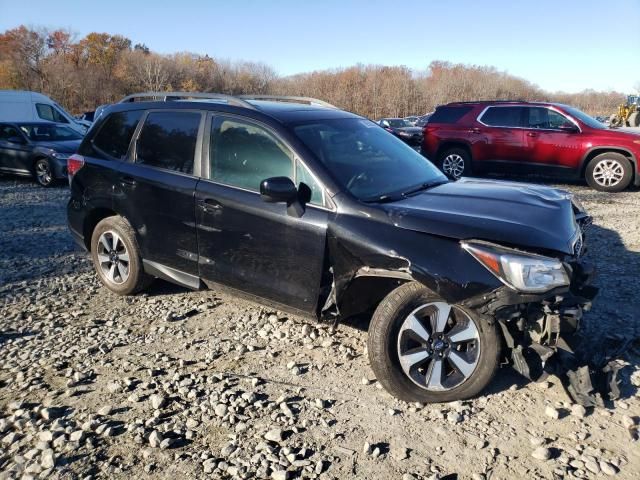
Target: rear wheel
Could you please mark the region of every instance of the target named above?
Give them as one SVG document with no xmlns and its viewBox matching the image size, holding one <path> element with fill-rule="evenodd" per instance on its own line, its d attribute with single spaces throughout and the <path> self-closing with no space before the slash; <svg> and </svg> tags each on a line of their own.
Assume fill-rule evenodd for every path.
<svg viewBox="0 0 640 480">
<path fill-rule="evenodd" d="M 639 127 L 640 125 L 640 112 L 636 111 L 629 116 L 628 121 L 630 127 Z"/>
<path fill-rule="evenodd" d="M 625 189 L 631 182 L 633 173 L 630 161 L 624 155 L 614 152 L 605 152 L 594 157 L 587 166 L 585 173 L 586 180 L 589 186 L 599 191 L 614 192 L 619 192 Z"/>
<path fill-rule="evenodd" d="M 153 278 L 144 272 L 141 258 L 133 229 L 126 220 L 118 216 L 113 216 L 104 219 L 97 224 L 93 232 L 91 242 L 91 253 L 95 269 L 101 282 L 111 291 L 120 295 L 127 295 L 136 293 L 147 287 L 152 282 Z"/>
<path fill-rule="evenodd" d="M 471 174 L 471 158 L 467 150 L 460 148 L 453 148 L 447 150 L 441 154 L 439 161 L 439 168 L 450 178 L 456 180 L 462 177 Z"/>
<path fill-rule="evenodd" d="M 404 401 L 431 402 L 445 402 L 472 397 L 484 389 L 491 380 L 497 368 L 500 348 L 500 341 L 494 326 L 481 319 L 472 311 L 457 305 L 448 304 L 420 284 L 413 282 L 399 287 L 388 295 L 381 303 L 374 314 L 369 331 L 368 344 L 369 360 L 379 382 L 393 395 Z"/>
<path fill-rule="evenodd" d="M 34 177 L 38 184 L 44 187 L 50 187 L 54 182 L 53 172 L 49 160 L 46 158 L 41 158 L 35 161 L 34 168 Z"/>
</svg>

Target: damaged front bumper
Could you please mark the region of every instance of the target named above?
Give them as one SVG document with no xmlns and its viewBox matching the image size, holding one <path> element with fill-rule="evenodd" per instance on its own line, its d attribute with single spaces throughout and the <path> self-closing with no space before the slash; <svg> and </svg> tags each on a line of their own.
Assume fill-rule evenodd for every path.
<svg viewBox="0 0 640 480">
<path fill-rule="evenodd" d="M 567 379 L 564 383 L 569 393 L 577 402 L 590 406 L 602 403 L 600 398 L 596 398 L 592 395 L 593 385 L 580 372 L 580 366 L 574 357 L 575 334 L 579 328 L 583 312 L 590 309 L 592 301 L 599 290 L 591 284 L 594 274 L 594 268 L 584 261 L 576 260 L 567 264 L 571 272 L 570 286 L 544 293 L 532 295 L 519 293 L 508 287 L 502 287 L 488 294 L 465 302 L 465 306 L 473 309 L 490 323 L 497 323 L 503 335 L 514 368 L 521 374 L 534 381 L 542 380 L 551 372 Z"/>
</svg>

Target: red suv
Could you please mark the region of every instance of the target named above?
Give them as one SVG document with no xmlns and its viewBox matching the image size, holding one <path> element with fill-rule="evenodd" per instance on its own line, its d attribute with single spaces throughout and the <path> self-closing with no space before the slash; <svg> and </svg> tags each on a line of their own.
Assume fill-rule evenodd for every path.
<svg viewBox="0 0 640 480">
<path fill-rule="evenodd" d="M 426 157 L 435 160 L 436 165 L 447 175 L 455 179 L 475 171 L 514 171 L 520 173 L 540 173 L 567 178 L 585 178 L 590 187 L 603 191 L 616 192 L 625 189 L 629 184 L 640 185 L 640 134 L 610 129 L 578 109 L 563 104 L 513 101 L 492 101 L 488 102 L 457 102 L 438 107 L 425 127 L 422 152 Z"/>
</svg>

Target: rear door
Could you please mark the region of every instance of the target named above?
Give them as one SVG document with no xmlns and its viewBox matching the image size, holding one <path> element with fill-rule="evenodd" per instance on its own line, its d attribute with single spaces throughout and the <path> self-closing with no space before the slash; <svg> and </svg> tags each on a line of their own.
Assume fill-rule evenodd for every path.
<svg viewBox="0 0 640 480">
<path fill-rule="evenodd" d="M 583 149 L 581 148 L 582 136 L 577 126 L 568 118 L 559 112 L 547 107 L 525 107 L 525 161 L 544 167 L 553 167 L 570 171 L 577 169 L 580 165 Z M 574 127 L 574 132 L 561 127 Z"/>
<path fill-rule="evenodd" d="M 120 164 L 116 186 L 117 192 L 114 196 L 115 209 L 126 216 L 138 234 L 138 240 L 146 270 L 159 270 L 171 277 L 180 277 L 184 283 L 184 273 L 194 276 L 198 275 L 197 258 L 198 252 L 195 228 L 194 195 L 200 172 L 200 154 L 205 114 L 199 111 L 191 110 L 150 110 L 144 115 L 131 148 L 130 160 Z"/>
<path fill-rule="evenodd" d="M 324 190 L 292 150 L 276 133 L 266 126 L 251 120 L 234 116 L 212 116 L 208 129 L 211 138 L 205 148 L 208 153 L 207 171 L 196 189 L 196 210 L 201 277 L 210 281 L 220 283 L 251 294 L 310 313 L 315 313 L 318 298 L 325 251 L 325 240 L 329 211 L 325 206 Z M 303 215 L 299 218 L 288 214 L 286 204 L 266 203 L 260 199 L 259 186 L 262 180 L 275 176 L 288 176 L 298 185 L 302 183 L 311 188 L 312 195 Z"/>
<path fill-rule="evenodd" d="M 16 126 L 9 124 L 0 124 L 0 169 L 9 172 L 21 174 L 26 174 L 31 173 L 31 155 L 32 147 L 25 136 L 19 130 Z M 15 141 L 20 139 L 20 142 Z"/>
<path fill-rule="evenodd" d="M 488 106 L 478 117 L 478 127 L 473 129 L 479 138 L 474 144 L 473 157 L 474 162 L 511 163 L 518 163 L 524 160 L 523 150 L 525 145 L 522 123 L 523 108 L 519 106 L 503 105 Z"/>
</svg>

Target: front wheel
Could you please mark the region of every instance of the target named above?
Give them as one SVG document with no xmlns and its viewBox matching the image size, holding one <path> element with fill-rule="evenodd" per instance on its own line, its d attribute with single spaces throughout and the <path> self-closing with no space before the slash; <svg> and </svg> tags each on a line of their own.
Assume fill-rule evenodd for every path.
<svg viewBox="0 0 640 480">
<path fill-rule="evenodd" d="M 369 330 L 368 343 L 369 360 L 377 379 L 388 392 L 400 399 L 409 402 L 445 402 L 469 398 L 483 390 L 491 380 L 497 368 L 500 350 L 500 342 L 495 325 L 490 325 L 470 310 L 458 305 L 452 305 L 439 298 L 419 283 L 412 282 L 396 288 L 383 300 L 374 313 Z"/>
<path fill-rule="evenodd" d="M 54 184 L 54 180 L 53 171 L 49 160 L 45 158 L 41 158 L 36 161 L 34 165 L 34 177 L 38 184 L 44 187 L 49 187 Z"/>
<path fill-rule="evenodd" d="M 625 156 L 619 153 L 611 152 L 605 152 L 594 157 L 589 163 L 585 171 L 585 177 L 589 186 L 599 191 L 612 192 L 619 192 L 623 190 L 630 184 L 633 175 L 631 163 Z"/>
<path fill-rule="evenodd" d="M 460 148 L 453 148 L 441 153 L 439 160 L 439 167 L 445 175 L 454 180 L 457 180 L 463 176 L 471 175 L 471 158 L 467 150 Z"/>
</svg>

